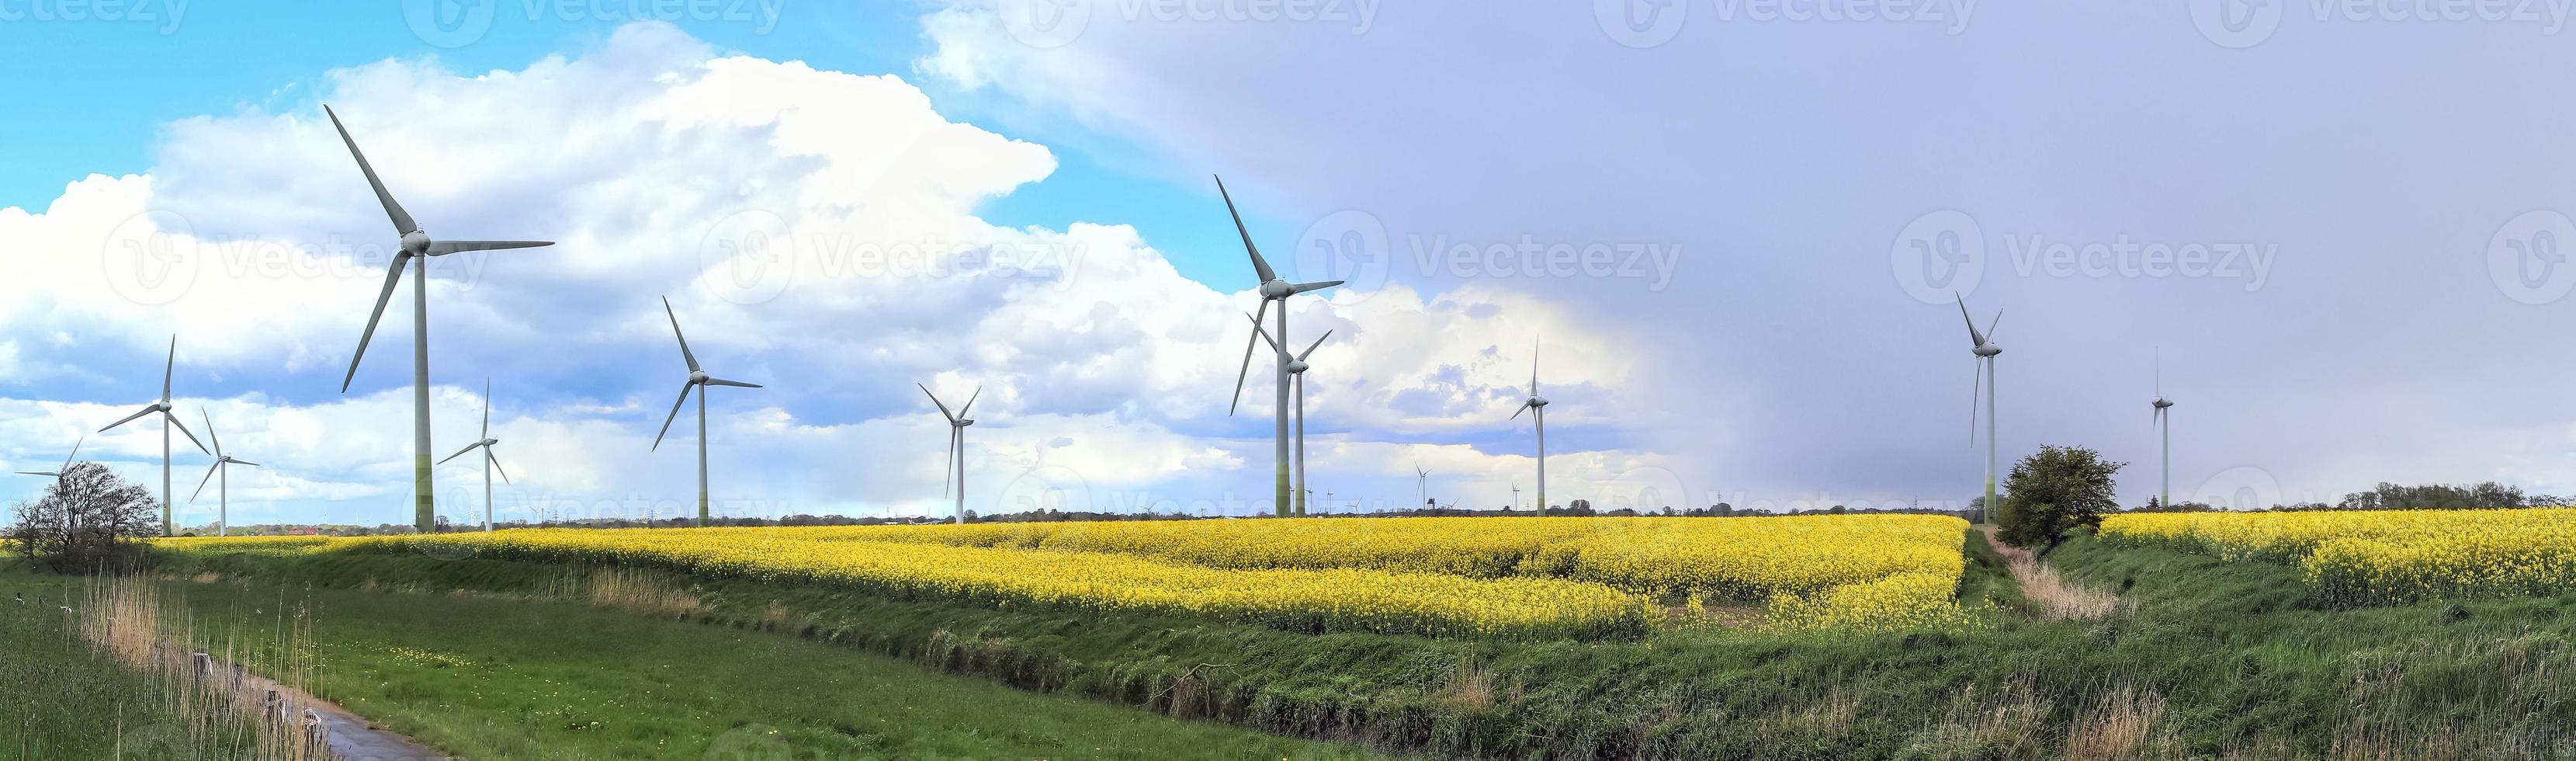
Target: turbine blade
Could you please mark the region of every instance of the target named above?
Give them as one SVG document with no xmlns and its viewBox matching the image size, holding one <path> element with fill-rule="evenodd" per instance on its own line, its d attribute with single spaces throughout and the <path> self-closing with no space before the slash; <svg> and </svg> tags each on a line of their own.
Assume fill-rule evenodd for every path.
<svg viewBox="0 0 2576 761">
<path fill-rule="evenodd" d="M 488 438 L 490 410 L 491 397 L 490 396 L 490 381 L 487 376 L 486 392 L 484 396 L 484 412 L 481 425 L 481 431 L 483 438 Z"/>
<path fill-rule="evenodd" d="M 209 430 L 209 439 L 213 442 L 214 450 L 213 454 L 220 458 L 223 450 L 220 444 L 220 439 L 219 435 L 212 424 L 210 416 L 201 408 L 201 416 Z"/>
<path fill-rule="evenodd" d="M 17 474 L 54 477 L 60 477 L 57 473 L 38 472 L 18 471 Z"/>
<path fill-rule="evenodd" d="M 394 256 L 381 289 L 380 294 L 365 328 L 344 380 L 342 392 L 346 392 L 354 377 L 355 372 L 390 299 L 398 285 L 402 272 L 410 257 L 409 253 L 399 253 Z"/>
<path fill-rule="evenodd" d="M 665 422 L 652 447 L 653 452 L 658 450 L 658 444 L 667 434 L 668 429 L 678 413 L 687 400 L 690 391 L 695 384 L 691 382 L 685 382 L 675 404 Z"/>
<path fill-rule="evenodd" d="M 1524 412 L 1525 412 L 1532 407 L 1525 401 L 1515 412 L 1511 419 L 1515 420 Z"/>
<path fill-rule="evenodd" d="M 1248 373 L 1249 361 L 1256 343 L 1266 335 L 1260 330 L 1260 318 L 1266 315 L 1268 300 L 1264 298 L 1254 317 L 1255 335 L 1247 335 L 1247 342 L 1242 361 L 1239 365 L 1238 380 L 1229 407 L 1229 417 L 1238 409 L 1242 389 Z"/>
<path fill-rule="evenodd" d="M 1964 306 L 1964 299 L 1962 295 L 1954 293 L 1954 297 L 1957 301 L 1958 306 L 1968 330 L 1971 331 L 1972 347 L 1981 346 L 1985 343 L 1985 337 L 1979 331 Z"/>
<path fill-rule="evenodd" d="M 1284 349 L 1278 341 L 1267 333 L 1265 328 L 1261 324 L 1259 319 L 1247 314 L 1247 318 L 1252 321 L 1254 329 L 1264 342 L 1273 347 L 1275 353 L 1285 353 Z"/>
<path fill-rule="evenodd" d="M 1983 337 L 1990 340 L 1995 332 L 1995 327 L 1999 320 L 2003 311 L 2000 307 L 1990 320 L 1989 324 L 1984 332 Z"/>
<path fill-rule="evenodd" d="M 1259 253 L 1226 190 L 1219 176 L 1216 181 L 1234 224 L 1246 248 L 1259 279 L 1264 283 L 1277 279 L 1275 272 Z"/>
<path fill-rule="evenodd" d="M 712 378 L 709 378 L 705 383 L 709 385 L 715 385 L 750 388 L 762 388 L 761 385 L 744 382 Z"/>
<path fill-rule="evenodd" d="M 191 499 L 192 503 L 201 494 L 204 487 L 211 481 L 217 470 L 222 466 L 223 462 L 219 461 L 210 466 L 200 484 L 192 494 Z"/>
<path fill-rule="evenodd" d="M 201 453 L 212 454 L 192 433 L 181 424 L 175 415 L 163 412 L 165 422 L 178 430 L 200 449 Z"/>
<path fill-rule="evenodd" d="M 326 105 L 326 113 L 352 154 L 399 234 L 407 235 L 417 230 L 418 226 L 389 193 L 365 157 L 331 109 Z"/>
<path fill-rule="evenodd" d="M 426 251 L 426 255 L 436 256 L 469 251 L 511 249 L 550 246 L 552 241 L 478 240 L 434 240 Z"/>
<path fill-rule="evenodd" d="M 1326 338 L 1328 338 L 1332 331 L 1328 330 L 1311 344 L 1309 347 L 1297 355 L 1298 360 L 1303 360 L 1314 352 Z"/>
<path fill-rule="evenodd" d="M 156 410 L 149 408 L 145 409 L 102 428 L 97 431 L 103 433 L 150 414 Z"/>
<path fill-rule="evenodd" d="M 484 452 L 489 463 L 494 471 L 502 476 L 505 483 L 511 482 L 505 471 L 489 447 L 486 447 Z"/>
<path fill-rule="evenodd" d="M 461 449 L 445 458 L 443 458 L 433 465 L 443 465 L 444 463 L 473 450 L 477 447 L 481 446 L 480 442 Z"/>
<path fill-rule="evenodd" d="M 943 497 L 947 496 L 951 490 L 950 481 L 955 474 L 959 434 L 959 429 L 952 424 L 950 442 L 943 463 Z"/>
<path fill-rule="evenodd" d="M 925 395 L 931 399 L 941 412 L 946 419 L 953 425 L 957 417 L 949 411 L 936 397 L 933 393 L 928 391 L 925 385 L 917 383 L 916 386 L 924 391 Z"/>
<path fill-rule="evenodd" d="M 258 463 L 234 459 L 228 461 L 234 464 L 240 464 L 253 467 L 263 467 Z"/>
<path fill-rule="evenodd" d="M 1973 447 L 1977 425 L 1977 414 L 1982 397 L 1978 393 L 1981 389 L 1984 381 L 1985 363 L 1983 358 L 1976 358 L 1973 363 L 1975 368 L 1973 373 L 1972 388 L 1971 424 L 1968 436 L 1969 444 Z"/>
<path fill-rule="evenodd" d="M 1539 341 L 1534 338 L 1533 349 L 1532 376 L 1530 386 L 1530 396 L 1535 397 L 1539 395 Z"/>
<path fill-rule="evenodd" d="M 957 414 L 961 418 L 966 417 L 971 410 L 971 407 L 980 396 L 980 384 L 971 395 L 968 402 L 960 408 Z"/>
<path fill-rule="evenodd" d="M 701 368 L 686 344 L 685 337 L 677 323 L 675 314 L 672 310 L 665 295 L 662 299 L 666 308 L 666 316 L 669 317 L 686 363 L 691 372 L 700 372 Z"/>
<path fill-rule="evenodd" d="M 75 446 L 67 457 L 61 471 L 67 472 L 77 454 L 78 450 L 85 441 L 85 433 L 76 439 Z"/>
<path fill-rule="evenodd" d="M 1295 284 L 1290 287 L 1292 295 L 1338 286 L 1346 282 L 1341 280 L 1332 280 Z"/>
<path fill-rule="evenodd" d="M 165 360 L 165 376 L 161 402 L 170 402 L 172 383 L 172 375 L 175 365 L 175 342 L 176 338 L 175 333 L 171 341 L 168 354 Z"/>
</svg>

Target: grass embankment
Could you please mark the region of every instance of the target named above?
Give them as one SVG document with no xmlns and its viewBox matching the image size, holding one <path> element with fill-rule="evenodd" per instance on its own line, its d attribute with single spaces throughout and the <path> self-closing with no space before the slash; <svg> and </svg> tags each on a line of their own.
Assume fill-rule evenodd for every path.
<svg viewBox="0 0 2576 761">
<path fill-rule="evenodd" d="M 680 604 L 626 606 L 648 616 L 788 634 L 988 677 L 1026 690 L 1081 695 L 1183 716 L 1204 716 L 1281 734 L 1350 739 L 1444 756 L 1777 758 L 2576 758 L 2566 727 L 2576 726 L 2576 658 L 2567 646 L 2576 596 L 2338 611 L 2312 604 L 2294 569 L 2142 549 L 2116 550 L 2079 536 L 2047 557 L 2072 585 L 2121 595 L 2121 606 L 2102 621 L 2052 620 L 2009 579 L 2009 561 L 1971 534 L 1962 600 L 1991 603 L 1990 626 L 1966 633 L 1834 635 L 1677 626 L 1628 641 L 1482 641 L 1355 633 L 1306 634 L 1165 616 L 1090 617 L 1041 608 L 992 609 L 922 600 L 894 601 L 827 588 L 653 575 L 653 584 L 684 592 Z M 297 556 L 236 555 L 182 560 L 196 570 L 333 587 L 400 585 L 521 595 L 599 596 L 570 583 L 591 571 L 563 564 L 376 554 Z"/>
<path fill-rule="evenodd" d="M 1093 701 L 1037 694 L 931 670 L 876 654 L 776 634 L 714 627 L 587 605 L 482 595 L 412 595 L 235 580 L 217 582 L 165 581 L 164 598 L 183 598 L 202 625 L 257 639 L 295 621 L 277 616 L 281 609 L 302 609 L 320 664 L 309 689 L 380 724 L 466 758 L 516 759 L 909 758 L 1346 758 L 1370 756 L 1360 749 L 1271 736 L 1218 724 L 1177 719 Z M 638 608 L 683 604 L 649 583 L 612 573 L 565 591 Z M 30 579 L 0 576 L 0 584 Z M 106 757 L 56 754 L 45 758 Z"/>
<path fill-rule="evenodd" d="M 23 569 L 0 574 L 10 588 L 28 591 L 24 601 L 0 597 L 0 696 L 0 760 L 55 761 L 66 759 L 150 759 L 154 761 L 242 760 L 298 757 L 293 729 L 264 728 L 236 709 L 236 700 L 187 675 L 180 663 L 144 659 L 136 652 L 119 653 L 102 645 L 97 629 L 107 625 L 103 612 L 87 610 L 94 601 L 72 581 L 53 576 L 33 584 L 8 583 L 32 579 Z M 129 627 L 118 644 L 145 651 L 157 636 L 153 613 L 122 606 L 120 625 Z"/>
</svg>

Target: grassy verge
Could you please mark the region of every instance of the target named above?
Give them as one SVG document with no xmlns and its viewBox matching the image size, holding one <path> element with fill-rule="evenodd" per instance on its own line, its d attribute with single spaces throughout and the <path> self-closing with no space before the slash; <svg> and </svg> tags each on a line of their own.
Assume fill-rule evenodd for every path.
<svg viewBox="0 0 2576 761">
<path fill-rule="evenodd" d="M 173 581 L 169 596 L 184 595 L 202 624 L 240 630 L 254 641 L 279 624 L 280 609 L 306 609 L 322 665 L 311 689 L 382 725 L 464 757 L 576 759 L 841 758 L 1345 758 L 1371 755 L 1357 748 L 1270 736 L 1212 723 L 1182 720 L 1093 701 L 1036 694 L 941 673 L 874 654 L 770 633 L 713 627 L 585 605 L 483 595 L 418 595 L 280 585 L 239 579 L 217 582 Z M 642 602 L 652 590 L 629 589 Z"/>
<path fill-rule="evenodd" d="M 173 669 L 118 658 L 82 631 L 81 618 L 59 606 L 85 607 L 89 600 L 76 597 L 70 581 L 49 577 L 40 583 L 8 583 L 30 581 L 24 570 L 0 574 L 12 588 L 30 590 L 25 602 L 0 597 L 0 696 L 0 760 L 51 761 L 66 759 L 240 760 L 293 757 L 287 743 L 219 703 L 218 696 Z"/>
<path fill-rule="evenodd" d="M 341 588 L 396 587 L 592 600 L 667 621 L 774 632 L 985 677 L 1033 692 L 1069 694 L 1285 734 L 1348 740 L 1447 757 L 1942 758 L 2576 758 L 2576 678 L 2576 651 L 2567 646 L 2576 597 L 2336 611 L 2314 609 L 2291 569 L 2146 550 L 2118 550 L 2078 537 L 2048 557 L 2073 582 L 2122 595 L 2121 611 L 2104 621 L 2038 620 L 1993 549 L 1972 535 L 1962 600 L 1993 603 L 1991 625 L 1968 633 L 1834 635 L 1680 627 L 1625 641 L 1495 642 L 1352 633 L 1308 634 L 1159 616 L 1090 617 L 1040 609 L 991 609 L 921 600 L 895 601 L 820 587 L 643 575 L 653 594 L 603 595 L 588 569 L 571 565 L 410 555 L 226 556 L 191 559 L 183 570 Z"/>
</svg>

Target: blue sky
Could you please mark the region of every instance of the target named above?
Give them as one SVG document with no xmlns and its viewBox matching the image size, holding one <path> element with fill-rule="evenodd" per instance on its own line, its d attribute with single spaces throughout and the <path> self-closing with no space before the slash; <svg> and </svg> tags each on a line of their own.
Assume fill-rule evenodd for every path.
<svg viewBox="0 0 2576 761">
<path fill-rule="evenodd" d="M 2159 489 L 2147 407 L 2159 355 L 2175 414 L 2172 491 L 2179 497 L 2304 502 L 2387 481 L 2504 481 L 2547 493 L 2576 492 L 2576 401 L 2559 392 L 2576 272 L 2553 247 L 2576 236 L 2564 88 L 2563 7 L 2540 3 L 2532 18 L 2198 0 L 2169 7 L 2011 7 L 1942 2 L 1933 18 L 1851 20 L 1863 4 L 1597 3 L 1479 7 L 988 0 L 855 4 L 455 3 L 140 6 L 75 21 L 56 0 L 0 22 L 0 126 L 17 147 L 1 167 L 0 460 L 50 466 L 77 436 L 139 404 L 175 331 L 182 415 L 210 414 L 268 474 L 235 481 L 236 519 L 402 520 L 407 513 L 409 290 L 403 290 L 347 395 L 336 386 L 382 274 L 385 225 L 319 111 L 332 102 L 413 214 L 442 236 L 553 238 L 555 248 L 439 260 L 430 277 L 435 448 L 462 446 L 491 376 L 501 454 L 517 481 L 498 496 L 500 514 L 671 512 L 692 492 L 687 442 L 647 450 L 680 376 L 657 298 L 668 294 L 711 368 L 769 388 L 710 395 L 715 491 L 738 512 L 930 513 L 941 509 L 937 418 L 913 383 L 956 397 L 984 388 L 968 444 L 970 498 L 988 509 L 1074 498 L 1091 507 L 1255 513 L 1268 488 L 1268 396 L 1256 367 L 1243 412 L 1225 414 L 1251 278 L 1207 176 L 1222 173 L 1272 259 L 1353 282 L 1295 311 L 1294 343 L 1332 329 L 1308 386 L 1315 487 L 1380 505 L 1411 501 L 1419 462 L 1443 501 L 1496 505 L 1536 480 L 1532 431 L 1510 418 L 1535 359 L 1548 370 L 1552 502 L 1957 504 L 1983 479 L 1963 426 L 1970 376 L 1954 293 L 1983 318 L 2001 308 L 2002 449 L 2078 443 L 2128 462 L 2122 499 L 2139 503 Z M 130 476 L 158 481 L 155 430 L 94 438 L 89 450 Z M 149 283 L 135 245 L 175 256 L 189 277 Z M 846 255 L 906 251 L 939 266 L 891 273 Z M 731 253 L 775 233 L 784 258 Z M 451 465 L 441 488 L 479 487 L 479 473 Z M 176 458 L 184 482 L 206 467 L 192 452 Z"/>
</svg>

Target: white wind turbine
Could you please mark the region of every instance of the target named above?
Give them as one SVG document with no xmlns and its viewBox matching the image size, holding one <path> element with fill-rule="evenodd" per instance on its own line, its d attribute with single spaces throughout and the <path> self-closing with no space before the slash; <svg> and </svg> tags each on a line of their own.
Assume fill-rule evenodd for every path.
<svg viewBox="0 0 2576 761">
<path fill-rule="evenodd" d="M 2152 403 L 2153 413 L 2152 423 L 2158 431 L 2160 440 L 2160 478 L 2159 507 L 2171 509 L 2170 492 L 2170 423 L 2169 410 L 2175 403 L 2164 398 L 2161 391 L 2160 351 L 2154 372 L 2156 397 Z"/>
<path fill-rule="evenodd" d="M 1423 508 L 1429 505 L 1429 498 L 1427 492 L 1427 471 L 1421 468 L 1417 460 L 1416 466 L 1417 474 L 1417 497 L 1412 506 L 1416 509 Z"/>
<path fill-rule="evenodd" d="M 36 476 L 42 476 L 54 478 L 58 480 L 68 471 L 81 445 L 85 440 L 85 433 L 76 440 L 75 446 L 67 457 L 65 463 L 57 471 L 49 472 L 18 471 L 17 474 Z"/>
<path fill-rule="evenodd" d="M 429 410 L 428 351 L 425 269 L 427 258 L 462 252 L 548 246 L 550 241 L 472 240 L 433 241 L 389 193 L 334 112 L 326 105 L 325 110 L 399 234 L 399 248 L 392 260 L 379 295 L 344 380 L 342 392 L 346 391 L 407 264 L 413 265 L 414 326 L 413 367 L 414 372 L 415 516 L 417 530 L 425 533 L 434 530 L 435 511 Z"/>
<path fill-rule="evenodd" d="M 1275 419 L 1275 513 L 1281 517 L 1303 513 L 1303 493 L 1292 491 L 1290 469 L 1290 374 L 1286 371 L 1292 360 L 1285 350 L 1274 347 L 1277 361 Z M 1258 251 L 1219 178 L 1217 183 L 1230 215 L 1246 248 L 1260 283 L 1258 287 L 1262 300 L 1254 320 L 1257 325 L 1274 300 L 1280 302 L 1274 332 L 1281 336 L 1287 335 L 1287 299 L 1291 296 L 1342 284 L 1340 280 L 1293 283 L 1279 277 Z M 1248 336 L 1243 361 L 1239 367 L 1238 382 L 1229 411 L 1230 416 L 1239 402 L 1250 358 L 1258 336 Z"/>
<path fill-rule="evenodd" d="M 967 416 L 972 405 L 980 396 L 980 385 L 970 396 L 969 401 L 953 414 L 924 385 L 916 384 L 932 400 L 951 427 L 948 453 L 943 463 L 944 497 L 949 477 L 953 474 L 955 481 L 955 494 L 956 504 L 953 522 L 962 524 L 965 520 L 963 441 L 963 431 L 976 422 Z"/>
<path fill-rule="evenodd" d="M 102 433 L 149 415 L 158 414 L 165 424 L 162 437 L 162 536 L 172 536 L 172 515 L 169 430 L 176 428 L 204 453 L 205 447 L 172 415 L 171 396 L 172 371 L 175 365 L 175 334 L 166 359 L 164 383 L 160 400 L 145 407 L 136 413 L 100 429 Z"/>
<path fill-rule="evenodd" d="M 484 482 L 486 498 L 483 528 L 487 532 L 493 530 L 493 505 L 491 477 L 500 466 L 491 448 L 499 442 L 489 436 L 490 394 L 490 384 L 488 378 L 484 398 L 485 405 L 480 440 L 439 461 L 439 465 L 478 448 L 484 451 Z M 505 471 L 500 472 L 505 483 L 509 482 Z"/>
<path fill-rule="evenodd" d="M 707 386 L 716 385 L 751 388 L 762 388 L 756 384 L 714 378 L 702 370 L 690 351 L 666 297 L 663 297 L 664 305 L 690 373 L 652 448 L 656 452 L 660 442 L 683 405 L 687 402 L 693 389 L 697 391 L 698 407 L 698 475 L 697 526 L 704 527 L 709 517 L 709 503 L 705 399 L 704 390 Z"/>
<path fill-rule="evenodd" d="M 1310 489 L 1303 469 L 1306 459 L 1304 447 L 1304 416 L 1303 374 L 1311 367 L 1306 360 L 1333 331 L 1328 330 L 1303 351 L 1291 356 L 1287 354 L 1283 346 L 1266 332 L 1256 317 L 1249 315 L 1255 333 L 1281 356 L 1287 358 L 1284 368 L 1293 383 L 1294 410 L 1293 461 L 1294 487 L 1299 495 L 1292 514 L 1300 518 L 1307 514 L 1306 497 Z"/>
<path fill-rule="evenodd" d="M 1533 351 L 1533 370 L 1528 397 L 1513 416 L 1514 420 L 1524 411 L 1533 412 L 1537 441 L 1537 476 L 1536 499 L 1537 514 L 1543 516 L 1548 504 L 1545 495 L 1545 473 L 1544 409 L 1550 402 L 1539 393 L 1537 344 L 1534 340 Z M 1517 500 L 1517 487 L 1515 491 Z"/>
<path fill-rule="evenodd" d="M 259 468 L 260 464 L 234 458 L 225 453 L 220 443 L 220 437 L 205 412 L 201 409 L 201 416 L 209 429 L 209 437 L 213 442 L 215 461 L 210 467 L 206 477 L 192 495 L 192 501 L 201 495 L 208 481 L 217 480 L 219 497 L 219 514 L 217 528 L 219 537 L 228 535 L 228 465 L 237 464 Z"/>
<path fill-rule="evenodd" d="M 1972 399 L 1970 443 L 1974 445 L 1979 402 L 1975 394 L 1981 384 L 1984 394 L 1982 405 L 1986 416 L 1987 446 L 1983 509 L 1989 517 L 1999 511 L 1996 499 L 1997 470 L 1995 416 L 1996 401 L 1994 360 L 2003 350 L 1991 341 L 1995 324 L 1999 322 L 2001 309 L 1996 312 L 1983 332 L 1977 328 L 1965 309 L 1963 297 L 1956 297 L 1964 321 L 1970 334 L 1978 381 L 1972 385 Z"/>
</svg>

